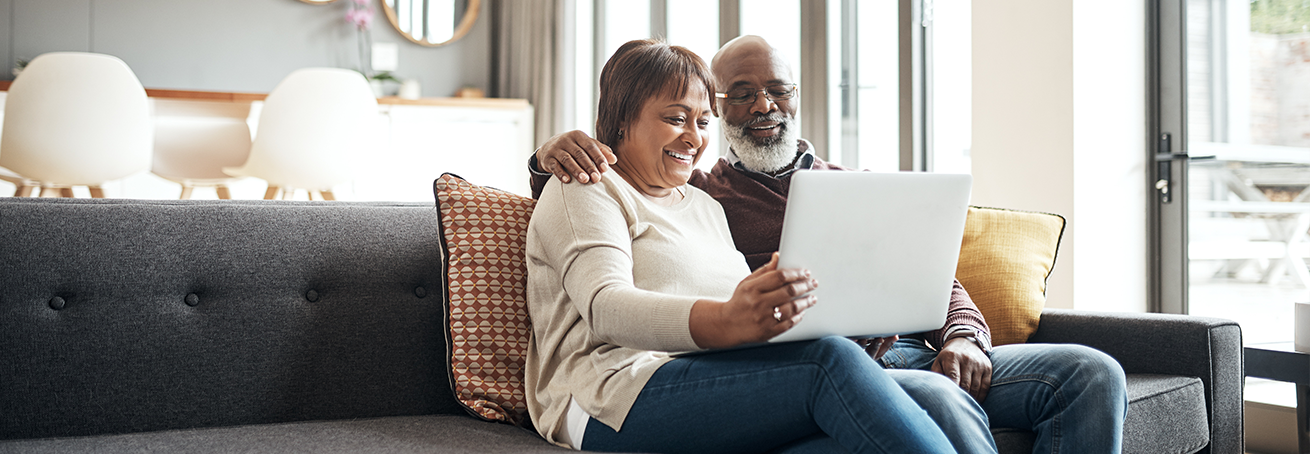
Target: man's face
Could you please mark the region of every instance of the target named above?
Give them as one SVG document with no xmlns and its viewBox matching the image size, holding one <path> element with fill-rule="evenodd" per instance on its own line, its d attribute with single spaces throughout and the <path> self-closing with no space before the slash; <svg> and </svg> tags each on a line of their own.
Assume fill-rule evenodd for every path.
<svg viewBox="0 0 1310 454">
<path fill-rule="evenodd" d="M 790 70 L 782 59 L 765 49 L 758 50 L 745 50 L 726 57 L 715 67 L 719 92 L 727 93 L 733 90 L 752 89 L 758 91 L 753 102 L 740 105 L 732 105 L 722 99 L 718 100 L 724 121 L 727 125 L 740 126 L 775 112 L 794 120 L 799 106 L 799 96 L 788 99 L 771 100 L 761 92 L 766 87 L 782 84 L 793 84 Z M 764 129 L 753 132 L 751 136 L 757 138 L 765 138 L 777 135 L 777 129 Z"/>
<path fill-rule="evenodd" d="M 740 49 L 719 59 L 715 65 L 718 92 L 728 94 L 728 99 L 717 99 L 722 118 L 723 134 L 744 165 L 755 171 L 768 172 L 784 168 L 794 160 L 797 152 L 797 126 L 795 117 L 799 104 L 799 93 L 794 91 L 789 99 L 778 99 L 765 93 L 780 94 L 796 89 L 790 70 L 783 60 L 767 48 Z M 749 100 L 743 104 L 733 104 L 732 98 Z M 740 96 L 753 90 L 753 95 Z"/>
</svg>

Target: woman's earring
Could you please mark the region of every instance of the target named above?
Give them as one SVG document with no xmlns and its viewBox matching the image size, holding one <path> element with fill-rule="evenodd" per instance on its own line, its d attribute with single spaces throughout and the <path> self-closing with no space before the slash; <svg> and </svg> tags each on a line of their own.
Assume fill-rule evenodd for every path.
<svg viewBox="0 0 1310 454">
<path fill-rule="evenodd" d="M 624 135 L 624 131 L 621 129 L 619 130 L 618 131 L 618 138 L 621 139 L 622 139 Z"/>
</svg>

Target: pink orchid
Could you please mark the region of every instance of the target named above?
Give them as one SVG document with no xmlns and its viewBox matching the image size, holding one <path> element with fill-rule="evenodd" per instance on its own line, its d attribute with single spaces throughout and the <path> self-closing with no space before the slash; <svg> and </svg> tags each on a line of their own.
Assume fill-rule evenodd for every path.
<svg viewBox="0 0 1310 454">
<path fill-rule="evenodd" d="M 346 14 L 346 21 L 353 24 L 360 30 L 368 30 L 374 17 L 374 11 L 370 4 L 370 0 L 353 0 L 354 6 L 349 9 Z"/>
</svg>

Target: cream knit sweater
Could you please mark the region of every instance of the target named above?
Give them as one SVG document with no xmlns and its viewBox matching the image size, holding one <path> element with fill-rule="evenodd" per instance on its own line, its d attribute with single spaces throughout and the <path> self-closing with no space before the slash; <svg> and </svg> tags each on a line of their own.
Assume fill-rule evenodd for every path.
<svg viewBox="0 0 1310 454">
<path fill-rule="evenodd" d="M 533 330 L 526 363 L 526 389 L 529 413 L 537 430 L 552 443 L 558 443 L 571 397 L 591 416 L 617 431 L 646 382 L 660 366 L 670 360 L 668 352 L 698 350 L 689 331 L 690 308 L 699 298 L 727 302 L 739 282 L 750 273 L 743 256 L 736 250 L 720 205 L 701 190 L 685 185 L 686 197 L 673 207 L 655 205 L 613 172 L 606 172 L 598 185 L 564 184 L 553 178 L 546 186 L 534 210 L 527 234 L 528 304 Z"/>
</svg>

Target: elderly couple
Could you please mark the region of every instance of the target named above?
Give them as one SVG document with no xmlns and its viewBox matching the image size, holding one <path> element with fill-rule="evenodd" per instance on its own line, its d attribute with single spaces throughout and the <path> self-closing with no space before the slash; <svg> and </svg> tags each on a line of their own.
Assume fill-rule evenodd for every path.
<svg viewBox="0 0 1310 454">
<path fill-rule="evenodd" d="M 528 300 L 533 329 L 527 360 L 526 381 L 530 413 L 536 429 L 552 443 L 587 450 L 659 452 L 822 452 L 933 453 L 997 451 L 989 428 L 1019 428 L 1036 432 L 1035 452 L 1118 453 L 1127 403 L 1122 368 L 1104 353 L 1077 345 L 1010 345 L 991 348 L 986 322 L 958 281 L 952 294 L 946 327 L 920 335 L 856 342 L 840 337 L 691 356 L 672 356 L 668 353 L 760 343 L 794 326 L 817 301 L 811 294 L 823 278 L 801 269 L 778 269 L 776 253 L 790 175 L 797 169 L 847 170 L 819 159 L 795 130 L 799 94 L 788 66 L 762 38 L 745 35 L 726 44 L 713 58 L 712 69 L 688 49 L 650 40 L 629 41 L 612 56 L 602 70 L 595 140 L 576 130 L 550 139 L 529 162 L 539 199 L 527 235 Z M 709 173 L 693 169 L 707 146 L 710 115 L 720 115 L 730 148 Z"/>
</svg>

